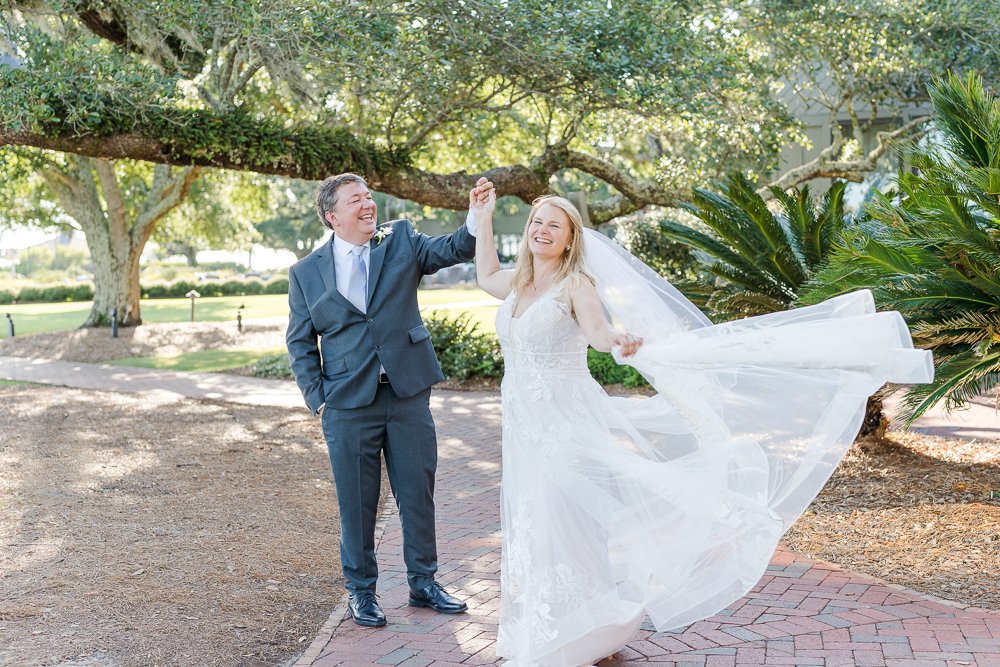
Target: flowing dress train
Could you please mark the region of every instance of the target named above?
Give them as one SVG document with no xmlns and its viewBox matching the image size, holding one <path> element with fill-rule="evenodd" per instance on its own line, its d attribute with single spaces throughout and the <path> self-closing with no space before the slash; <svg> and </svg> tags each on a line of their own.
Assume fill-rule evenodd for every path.
<svg viewBox="0 0 1000 667">
<path fill-rule="evenodd" d="M 632 322 L 628 330 L 647 338 L 638 354 L 627 360 L 649 380 L 657 394 L 640 398 L 609 397 L 588 371 L 586 338 L 571 313 L 565 282 L 552 287 L 515 319 L 516 296 L 510 295 L 499 308 L 496 325 L 506 363 L 502 389 L 502 524 L 501 605 L 497 652 L 512 667 L 573 667 L 592 664 L 624 646 L 647 614 L 659 631 L 677 628 L 718 612 L 745 594 L 761 577 L 780 538 L 818 493 L 856 436 L 868 396 L 886 382 L 930 381 L 930 354 L 913 349 L 907 327 L 898 313 L 876 313 L 869 292 L 857 292 L 810 307 L 714 326 L 701 321 L 651 329 L 648 322 Z M 621 303 L 602 281 L 597 277 L 602 300 L 617 325 L 634 316 L 635 289 Z"/>
</svg>

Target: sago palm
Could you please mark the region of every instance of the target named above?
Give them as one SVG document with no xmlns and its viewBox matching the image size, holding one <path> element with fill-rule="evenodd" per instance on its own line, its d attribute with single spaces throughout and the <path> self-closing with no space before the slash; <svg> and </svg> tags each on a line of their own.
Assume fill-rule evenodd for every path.
<svg viewBox="0 0 1000 667">
<path fill-rule="evenodd" d="M 866 219 L 846 235 L 827 267 L 817 275 L 802 301 L 809 304 L 857 288 L 871 289 L 879 306 L 900 311 L 909 322 L 916 344 L 933 351 L 937 376 L 932 384 L 914 386 L 905 393 L 903 404 L 908 424 L 943 399 L 949 409 L 996 388 L 1000 374 L 1000 100 L 985 90 L 979 77 L 952 77 L 929 88 L 934 108 L 933 132 L 903 153 L 910 170 L 899 175 L 899 193 L 895 197 L 879 196 L 866 208 Z"/>
<path fill-rule="evenodd" d="M 722 193 L 695 188 L 692 200 L 680 205 L 701 221 L 709 230 L 703 232 L 676 221 L 663 221 L 660 228 L 667 237 L 695 249 L 697 258 L 715 279 L 711 285 L 694 286 L 703 298 L 707 292 L 706 306 L 713 319 L 726 320 L 784 310 L 797 298 L 800 288 L 815 272 L 831 250 L 845 223 L 843 204 L 844 184 L 838 182 L 817 202 L 810 195 L 808 186 L 787 193 L 779 189 L 772 189 L 775 199 L 773 211 L 743 175 L 733 175 Z"/>
</svg>

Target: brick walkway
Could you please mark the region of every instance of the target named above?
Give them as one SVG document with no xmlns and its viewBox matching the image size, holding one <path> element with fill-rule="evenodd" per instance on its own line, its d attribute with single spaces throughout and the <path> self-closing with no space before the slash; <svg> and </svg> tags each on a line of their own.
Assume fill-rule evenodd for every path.
<svg viewBox="0 0 1000 667">
<path fill-rule="evenodd" d="M 1000 666 L 1000 614 L 960 608 L 781 550 L 754 591 L 715 617 L 691 625 L 678 633 L 654 633 L 651 628 L 641 630 L 625 648 L 599 667 L 650 663 L 676 666 L 757 664 L 790 665 L 878 665 L 918 667 L 950 667 L 954 665 Z M 499 664 L 495 652 L 499 595 L 499 485 L 500 481 L 499 398 L 492 394 L 435 392 L 432 403 L 439 430 L 439 462 L 437 490 L 440 562 L 439 581 L 470 604 L 469 614 L 449 616 L 409 607 L 398 517 L 391 502 L 384 512 L 378 551 L 381 569 L 379 595 L 390 624 L 382 629 L 361 628 L 346 616 L 346 604 L 341 604 L 295 667 L 323 667 L 375 665 L 414 667 Z"/>
</svg>

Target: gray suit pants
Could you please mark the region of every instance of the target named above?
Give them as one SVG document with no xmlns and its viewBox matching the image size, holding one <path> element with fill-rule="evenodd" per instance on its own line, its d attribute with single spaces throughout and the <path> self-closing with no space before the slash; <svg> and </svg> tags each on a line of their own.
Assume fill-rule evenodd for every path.
<svg viewBox="0 0 1000 667">
<path fill-rule="evenodd" d="M 322 414 L 323 429 L 331 460 L 339 506 L 341 535 L 340 540 L 341 560 L 346 586 L 350 592 L 375 591 L 378 573 L 374 537 L 381 483 L 381 460 L 384 455 L 389 482 L 399 511 L 403 535 L 403 556 L 411 589 L 420 589 L 432 582 L 437 569 L 434 492 L 437 451 L 435 426 L 429 408 L 430 388 L 410 398 L 398 398 L 388 384 L 380 384 L 372 405 L 351 409 L 337 409 L 327 405 Z"/>
</svg>

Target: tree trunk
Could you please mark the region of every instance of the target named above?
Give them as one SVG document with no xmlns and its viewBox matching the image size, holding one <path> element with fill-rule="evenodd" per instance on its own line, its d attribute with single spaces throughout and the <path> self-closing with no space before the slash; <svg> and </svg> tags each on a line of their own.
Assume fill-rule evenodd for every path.
<svg viewBox="0 0 1000 667">
<path fill-rule="evenodd" d="M 181 253 L 186 259 L 189 267 L 198 267 L 199 265 L 197 259 L 197 249 L 192 244 L 186 243 L 180 243 L 179 246 Z"/>
<path fill-rule="evenodd" d="M 88 242 L 93 260 L 95 279 L 95 292 L 93 304 L 87 319 L 82 326 L 87 327 L 111 326 L 113 309 L 117 308 L 117 320 L 120 325 L 135 326 L 141 324 L 139 272 L 139 259 L 141 248 L 136 251 L 127 252 L 125 257 L 120 257 L 107 246 L 88 236 Z"/>
<path fill-rule="evenodd" d="M 186 197 L 199 172 L 199 168 L 187 168 L 174 172 L 167 165 L 155 165 L 152 182 L 143 195 L 144 200 L 135 219 L 128 219 L 123 192 L 118 182 L 113 163 L 109 161 L 70 155 L 65 167 L 51 161 L 42 171 L 42 175 L 59 200 L 66 213 L 78 222 L 86 237 L 94 266 L 95 294 L 91 312 L 82 327 L 110 326 L 115 307 L 119 324 L 135 326 L 141 323 L 140 303 L 139 262 L 143 250 L 156 224 Z"/>
<path fill-rule="evenodd" d="M 883 404 L 880 397 L 877 395 L 868 398 L 865 414 L 859 434 L 858 438 L 874 437 L 876 439 L 880 439 L 884 436 L 889 424 L 888 418 L 883 414 Z"/>
</svg>

